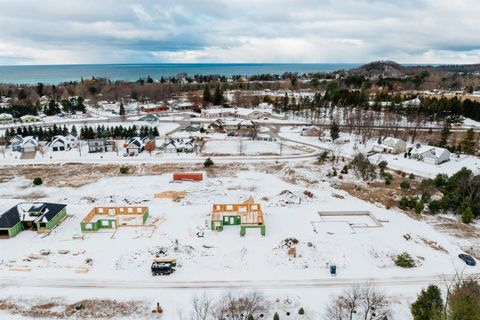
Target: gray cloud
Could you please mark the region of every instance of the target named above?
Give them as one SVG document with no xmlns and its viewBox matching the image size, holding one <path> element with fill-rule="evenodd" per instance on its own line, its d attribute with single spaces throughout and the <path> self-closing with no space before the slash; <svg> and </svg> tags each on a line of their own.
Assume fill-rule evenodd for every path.
<svg viewBox="0 0 480 320">
<path fill-rule="evenodd" d="M 95 0 L 71 1 L 49 0 L 40 1 L 30 0 L 9 1 L 0 0 L 0 64 L 18 64 L 148 62 L 365 62 L 376 59 L 389 59 L 407 63 L 469 63 L 480 62 L 480 42 L 477 19 L 480 13 L 480 4 L 475 0 L 401 0 L 391 1 L 369 0 L 346 0 L 342 1 L 324 0 L 211 0 L 207 1 L 189 0 Z"/>
</svg>

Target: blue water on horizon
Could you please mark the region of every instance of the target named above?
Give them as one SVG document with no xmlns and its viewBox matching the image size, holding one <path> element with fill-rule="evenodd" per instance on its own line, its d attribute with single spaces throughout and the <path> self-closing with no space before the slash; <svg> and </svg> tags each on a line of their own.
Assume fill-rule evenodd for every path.
<svg viewBox="0 0 480 320">
<path fill-rule="evenodd" d="M 113 81 L 118 80 L 133 81 L 150 76 L 156 80 L 165 77 L 175 76 L 181 73 L 186 73 L 190 76 L 214 74 L 224 76 L 230 76 L 234 75 L 249 76 L 257 74 L 282 74 L 286 72 L 295 72 L 299 74 L 321 72 L 330 72 L 345 69 L 355 68 L 361 64 L 349 63 L 307 63 L 303 64 L 299 63 L 239 63 L 217 64 L 207 63 L 185 64 L 163 64 L 96 64 L 74 65 L 36 65 L 0 66 L 0 83 L 27 84 L 35 84 L 41 82 L 45 84 L 57 84 L 62 82 L 79 81 L 85 79 L 105 77 Z"/>
</svg>

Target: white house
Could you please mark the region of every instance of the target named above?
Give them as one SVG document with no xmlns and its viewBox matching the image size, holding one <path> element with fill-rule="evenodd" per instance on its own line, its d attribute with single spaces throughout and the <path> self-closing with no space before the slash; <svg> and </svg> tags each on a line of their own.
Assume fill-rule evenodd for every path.
<svg viewBox="0 0 480 320">
<path fill-rule="evenodd" d="M 415 106 L 419 106 L 421 105 L 421 101 L 417 96 L 416 98 L 409 100 L 407 100 L 401 103 L 403 107 Z"/>
<path fill-rule="evenodd" d="M 381 136 L 374 144 L 373 147 L 373 151 L 384 153 L 398 154 L 406 152 L 406 142 L 400 139 L 391 137 L 387 137 L 382 140 Z"/>
<path fill-rule="evenodd" d="M 437 165 L 441 164 L 450 160 L 450 153 L 447 149 L 443 148 L 430 146 L 426 145 L 417 144 L 409 151 L 410 157 L 417 159 L 426 163 Z"/>
<path fill-rule="evenodd" d="M 42 120 L 39 117 L 31 115 L 25 115 L 21 117 L 20 118 L 21 122 L 26 123 L 33 122 L 37 122 Z"/>
<path fill-rule="evenodd" d="M 17 135 L 10 140 L 10 144 L 12 151 L 25 152 L 31 152 L 35 151 L 38 146 L 38 141 L 35 137 L 31 136 L 22 137 L 18 135 Z"/>
<path fill-rule="evenodd" d="M 0 123 L 4 123 L 13 122 L 13 116 L 11 114 L 5 113 L 1 113 L 0 116 Z"/>
<path fill-rule="evenodd" d="M 139 153 L 143 152 L 144 148 L 144 141 L 139 137 L 133 137 L 128 140 L 124 145 L 127 155 L 134 156 L 138 155 Z"/>
<path fill-rule="evenodd" d="M 77 139 L 73 135 L 69 134 L 65 136 L 60 135 L 54 136 L 51 141 L 48 145 L 51 149 L 53 151 L 67 151 L 71 149 L 77 145 Z"/>
<path fill-rule="evenodd" d="M 175 139 L 171 139 L 170 141 L 166 142 L 163 148 L 164 148 L 164 152 L 169 153 L 191 153 L 195 151 L 195 140 L 192 138 L 179 138 Z"/>
</svg>

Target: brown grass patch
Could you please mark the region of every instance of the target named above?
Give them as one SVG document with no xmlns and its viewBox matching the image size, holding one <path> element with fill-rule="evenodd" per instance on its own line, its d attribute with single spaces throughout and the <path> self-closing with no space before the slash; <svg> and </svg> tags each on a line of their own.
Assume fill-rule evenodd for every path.
<svg viewBox="0 0 480 320">
<path fill-rule="evenodd" d="M 426 218 L 429 223 L 436 229 L 446 232 L 450 235 L 460 238 L 467 239 L 478 239 L 480 236 L 480 231 L 474 227 L 445 217 L 439 216 L 434 216 Z"/>
<path fill-rule="evenodd" d="M 66 304 L 58 301 L 54 301 L 27 306 L 24 303 L 20 304 L 9 302 L 5 300 L 0 300 L 0 309 L 11 314 L 34 318 L 63 319 L 70 318 L 83 319 L 87 318 L 92 319 L 112 318 L 116 319 L 136 315 L 147 314 L 146 307 L 143 303 L 135 301 L 127 302 L 120 302 L 113 300 L 85 300 L 79 301 L 73 304 Z M 83 307 L 79 310 L 75 309 L 78 304 Z"/>
<path fill-rule="evenodd" d="M 44 186 L 59 187 L 68 187 L 77 188 L 95 182 L 104 177 L 156 175 L 178 171 L 207 171 L 207 175 L 214 177 L 221 176 L 223 177 L 228 176 L 235 177 L 235 173 L 238 169 L 239 165 L 226 164 L 216 165 L 206 170 L 202 164 L 97 164 L 75 163 L 47 165 L 46 164 L 32 165 L 0 166 L 0 182 L 6 182 L 16 177 L 23 176 L 27 179 L 32 180 L 36 177 L 42 177 Z M 119 168 L 126 165 L 130 169 L 128 174 L 121 174 Z"/>
<path fill-rule="evenodd" d="M 427 239 L 423 237 L 420 237 L 420 240 L 425 244 L 431 248 L 437 251 L 443 252 L 447 254 L 449 253 L 448 250 L 447 250 L 440 245 L 435 241 L 432 241 Z"/>
</svg>

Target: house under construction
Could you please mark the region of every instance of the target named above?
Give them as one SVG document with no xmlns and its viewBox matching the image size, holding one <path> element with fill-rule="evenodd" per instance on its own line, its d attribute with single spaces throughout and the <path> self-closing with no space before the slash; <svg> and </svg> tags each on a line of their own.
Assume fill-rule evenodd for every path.
<svg viewBox="0 0 480 320">
<path fill-rule="evenodd" d="M 127 207 L 94 207 L 89 213 L 81 222 L 81 228 L 82 232 L 95 232 L 101 229 L 115 229 L 121 226 L 143 226 L 148 218 L 149 212 L 149 208 L 147 207 L 125 206 Z"/>
<path fill-rule="evenodd" d="M 223 226 L 236 225 L 240 225 L 240 236 L 245 236 L 247 228 L 258 228 L 263 236 L 265 236 L 266 230 L 265 222 L 260 204 L 252 203 L 244 203 L 240 204 L 214 204 L 213 206 L 211 218 L 211 229 L 215 231 L 223 231 Z"/>
</svg>

